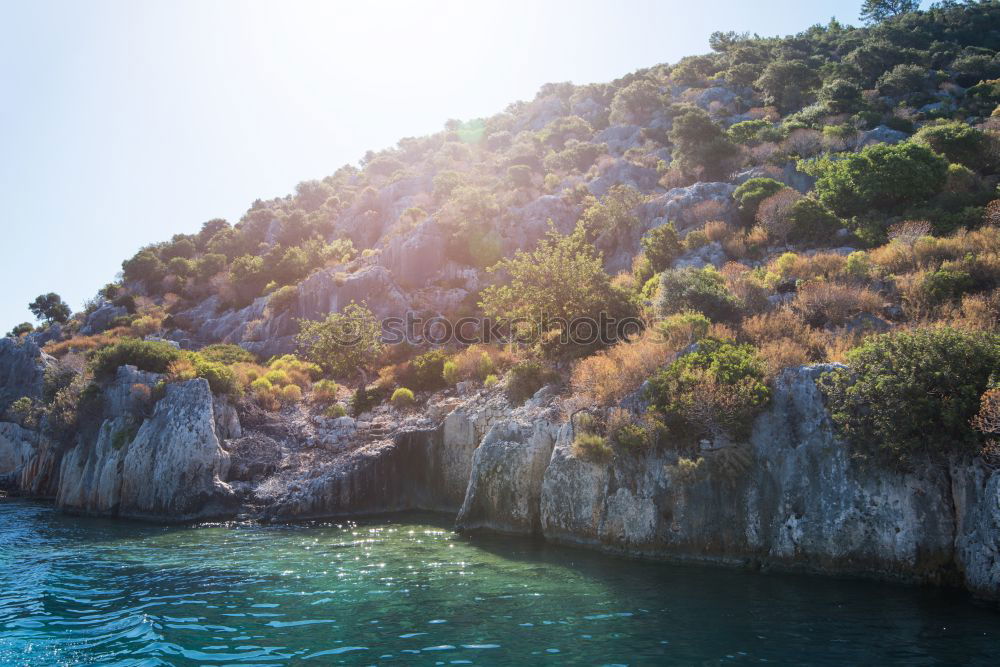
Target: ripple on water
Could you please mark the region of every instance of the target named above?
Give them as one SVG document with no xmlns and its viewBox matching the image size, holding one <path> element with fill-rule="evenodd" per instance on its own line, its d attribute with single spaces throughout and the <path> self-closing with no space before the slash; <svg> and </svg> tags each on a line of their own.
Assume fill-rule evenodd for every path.
<svg viewBox="0 0 1000 667">
<path fill-rule="evenodd" d="M 541 661 L 614 664 L 744 661 L 794 662 L 806 654 L 813 664 L 991 664 L 1000 647 L 1000 615 L 947 593 L 866 583 L 631 562 L 514 539 L 458 536 L 439 517 L 411 515 L 373 521 L 289 526 L 259 526 L 234 523 L 175 527 L 64 517 L 45 505 L 9 500 L 0 505 L 0 665 L 78 663 L 128 665 L 231 662 L 269 664 L 310 660 L 320 664 L 422 658 L 449 664 L 522 664 Z"/>
</svg>

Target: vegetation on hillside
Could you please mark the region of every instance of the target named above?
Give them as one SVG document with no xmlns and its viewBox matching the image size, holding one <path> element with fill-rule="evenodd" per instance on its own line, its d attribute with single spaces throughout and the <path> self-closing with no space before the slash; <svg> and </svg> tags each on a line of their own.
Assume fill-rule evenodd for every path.
<svg viewBox="0 0 1000 667">
<path fill-rule="evenodd" d="M 771 383 L 784 369 L 809 362 L 848 361 L 851 370 L 833 373 L 827 385 L 836 422 L 861 456 L 872 441 L 893 461 L 941 452 L 976 454 L 996 432 L 995 342 L 1000 303 L 1000 2 L 941 2 L 922 12 L 913 1 L 866 0 L 863 28 L 832 21 L 784 38 L 715 32 L 708 53 L 639 70 L 607 84 L 546 84 L 536 97 L 483 120 L 451 121 L 436 135 L 405 139 L 319 180 L 302 182 L 290 196 L 254 203 L 239 221 L 209 220 L 200 230 L 140 249 L 82 313 L 72 316 L 57 294 L 42 295 L 30 307 L 43 325 L 19 324 L 10 334 L 42 341 L 49 353 L 86 374 L 53 392 L 46 410 L 57 414 L 127 362 L 175 381 L 204 376 L 216 391 L 246 397 L 273 411 L 308 399 L 332 416 L 387 405 L 408 409 L 431 393 L 461 382 L 503 387 L 511 403 L 522 403 L 546 383 L 563 383 L 570 401 L 603 413 L 580 434 L 580 449 L 597 460 L 663 440 L 740 439 L 769 396 Z M 305 308 L 315 284 L 341 286 L 376 266 L 388 269 L 395 289 L 421 314 L 451 319 L 472 316 L 536 326 L 535 334 L 516 345 L 382 345 L 377 295 L 328 313 Z M 278 328 L 298 344 L 296 354 L 265 361 L 236 346 L 181 350 L 162 339 L 208 344 L 197 325 L 206 313 L 248 320 L 231 338 L 251 349 Z M 564 340 L 571 321 L 601 315 L 641 318 L 644 330 L 575 345 Z M 626 428 L 610 414 L 648 380 L 652 410 L 636 428 Z M 84 327 L 101 307 L 110 315 L 99 327 Z M 35 407 L 20 403 L 15 417 L 31 421 Z M 359 385 L 352 400 L 337 382 Z"/>
</svg>

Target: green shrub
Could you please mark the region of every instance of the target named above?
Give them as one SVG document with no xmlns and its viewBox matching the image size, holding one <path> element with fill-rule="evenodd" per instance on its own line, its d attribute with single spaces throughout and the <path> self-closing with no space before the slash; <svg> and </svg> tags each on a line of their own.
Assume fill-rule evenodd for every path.
<svg viewBox="0 0 1000 667">
<path fill-rule="evenodd" d="M 488 388 L 492 387 L 498 384 L 499 380 L 498 376 L 494 374 L 488 374 L 484 379 L 484 386 Z"/>
<path fill-rule="evenodd" d="M 858 153 L 845 154 L 834 157 L 827 156 L 811 161 L 800 161 L 800 168 L 816 177 L 815 191 L 821 203 L 841 217 L 868 213 L 872 209 L 887 212 L 899 211 L 906 206 L 925 201 L 942 190 L 946 182 L 948 162 L 925 146 L 908 141 L 896 145 L 878 144 L 867 147 Z"/>
<path fill-rule="evenodd" d="M 328 405 L 334 403 L 337 399 L 340 387 L 336 382 L 328 379 L 323 379 L 314 383 L 312 387 L 312 398 L 315 402 Z"/>
<path fill-rule="evenodd" d="M 285 285 L 272 293 L 267 303 L 267 307 L 271 314 L 275 315 L 287 312 L 297 305 L 298 301 L 298 287 L 291 285 Z"/>
<path fill-rule="evenodd" d="M 710 319 L 701 313 L 693 311 L 682 311 L 668 316 L 658 323 L 657 327 L 664 340 L 674 348 L 682 348 L 701 339 L 707 335 L 711 323 Z"/>
<path fill-rule="evenodd" d="M 584 431 L 577 434 L 574 439 L 572 445 L 572 449 L 575 455 L 582 459 L 597 463 L 601 463 L 609 461 L 613 455 L 613 450 L 605 437 L 591 432 Z"/>
<path fill-rule="evenodd" d="M 323 413 L 325 417 L 334 419 L 346 416 L 347 412 L 343 405 L 339 403 L 334 403 L 326 408 Z"/>
<path fill-rule="evenodd" d="M 950 328 L 939 328 L 890 333 L 869 338 L 847 355 L 849 366 L 824 374 L 820 384 L 827 396 L 832 417 L 840 432 L 853 446 L 859 455 L 895 465 L 905 465 L 924 455 L 974 454 L 981 445 L 981 436 L 969 426 L 979 407 L 979 402 L 1000 365 L 1000 336 L 994 333 L 969 332 Z"/>
<path fill-rule="evenodd" d="M 196 353 L 191 355 L 197 376 L 207 380 L 213 393 L 220 394 L 239 394 L 241 390 L 240 384 L 233 370 L 223 363 L 210 361 Z"/>
<path fill-rule="evenodd" d="M 793 242 L 800 243 L 821 244 L 830 242 L 842 225 L 838 218 L 813 198 L 806 197 L 798 200 L 792 207 L 788 217 L 792 227 L 789 238 Z"/>
<path fill-rule="evenodd" d="M 394 406 L 399 407 L 407 407 L 412 405 L 415 401 L 415 397 L 413 391 L 404 387 L 400 387 L 394 391 L 390 399 Z"/>
<path fill-rule="evenodd" d="M 551 379 L 551 374 L 539 362 L 528 360 L 516 363 L 510 370 L 506 385 L 506 394 L 509 401 L 515 405 L 520 405 L 531 397 Z"/>
<path fill-rule="evenodd" d="M 754 418 L 768 403 L 771 393 L 765 383 L 766 365 L 752 345 L 737 345 L 727 342 L 706 338 L 698 342 L 697 350 L 681 357 L 651 378 L 648 394 L 652 406 L 664 415 L 668 428 L 694 439 L 706 437 L 717 439 L 721 437 L 745 438 L 749 433 Z"/>
<path fill-rule="evenodd" d="M 117 343 L 94 351 L 89 360 L 95 377 L 102 379 L 113 378 L 118 368 L 124 365 L 132 365 L 143 371 L 165 373 L 172 362 L 181 358 L 183 353 L 166 342 L 131 339 L 124 339 Z"/>
<path fill-rule="evenodd" d="M 437 349 L 422 353 L 413 359 L 405 366 L 400 374 L 399 380 L 417 391 L 433 391 L 446 387 L 446 382 L 444 376 L 444 366 L 449 357 L 445 351 Z"/>
<path fill-rule="evenodd" d="M 231 365 L 237 363 L 256 363 L 256 358 L 254 354 L 237 345 L 222 343 L 208 345 L 202 348 L 198 352 L 206 361 L 215 362 L 227 365 Z"/>
<path fill-rule="evenodd" d="M 657 307 L 661 317 L 684 311 L 698 311 L 714 321 L 725 322 L 736 320 L 739 316 L 739 302 L 728 290 L 723 276 L 713 267 L 709 266 L 701 269 L 691 267 L 664 271 L 660 280 Z"/>
<path fill-rule="evenodd" d="M 653 273 L 658 273 L 670 267 L 676 258 L 684 252 L 684 244 L 680 239 L 672 222 L 654 228 L 643 237 L 642 246 L 646 257 L 650 263 Z"/>
<path fill-rule="evenodd" d="M 448 360 L 443 367 L 443 375 L 445 383 L 449 385 L 454 385 L 461 379 L 460 376 L 458 366 L 455 362 Z"/>
<path fill-rule="evenodd" d="M 951 162 L 960 164 L 975 170 L 981 170 L 987 167 L 992 160 L 990 155 L 991 141 L 986 133 L 960 121 L 947 121 L 924 126 L 913 137 L 914 142 L 926 146 L 945 157 Z"/>
<path fill-rule="evenodd" d="M 7 420 L 18 424 L 26 428 L 34 428 L 37 424 L 40 411 L 34 400 L 26 396 L 22 396 L 11 403 L 8 407 L 6 413 Z"/>
<path fill-rule="evenodd" d="M 966 271 L 958 269 L 948 269 L 942 268 L 926 273 L 919 287 L 927 299 L 934 304 L 939 304 L 959 299 L 963 294 L 974 288 L 975 282 L 970 274 Z"/>
<path fill-rule="evenodd" d="M 693 230 L 686 235 L 684 241 L 685 248 L 689 251 L 696 250 L 708 244 L 709 240 L 705 232 L 701 230 Z"/>
<path fill-rule="evenodd" d="M 771 178 L 760 177 L 749 179 L 735 189 L 732 196 L 736 204 L 739 215 L 745 225 L 752 225 L 755 220 L 758 208 L 762 201 L 782 190 L 786 187 L 783 183 Z"/>
</svg>

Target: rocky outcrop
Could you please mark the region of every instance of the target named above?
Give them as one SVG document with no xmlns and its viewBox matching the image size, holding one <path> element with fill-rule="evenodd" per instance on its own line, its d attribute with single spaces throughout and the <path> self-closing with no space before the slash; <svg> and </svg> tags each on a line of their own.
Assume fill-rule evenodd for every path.
<svg viewBox="0 0 1000 667">
<path fill-rule="evenodd" d="M 952 470 L 930 467 L 915 473 L 898 473 L 859 466 L 834 434 L 814 380 L 826 368 L 819 366 L 788 371 L 777 382 L 772 407 L 757 420 L 749 444 L 708 452 L 686 465 L 670 452 L 650 452 L 640 456 L 620 456 L 606 466 L 584 462 L 572 454 L 568 437 L 558 441 L 543 482 L 541 496 L 542 531 L 547 538 L 629 554 L 938 583 L 960 583 L 988 597 L 1000 596 L 1000 569 L 996 564 L 1000 477 L 976 463 Z"/>
<path fill-rule="evenodd" d="M 164 398 L 157 402 L 152 415 L 140 423 L 134 413 L 112 415 L 102 423 L 94 443 L 80 442 L 62 455 L 56 504 L 65 510 L 89 514 L 158 520 L 172 522 L 228 515 L 235 510 L 233 490 L 223 481 L 228 474 L 229 459 L 217 436 L 212 394 L 206 380 L 196 379 L 168 385 Z"/>
<path fill-rule="evenodd" d="M 20 341 L 10 337 L 1 337 L 0 342 L 0 419 L 11 403 L 21 397 L 40 398 L 42 393 L 44 371 L 54 360 L 42 352 L 39 346 L 31 340 Z"/>
<path fill-rule="evenodd" d="M 471 475 L 464 501 L 457 518 L 457 526 L 461 529 L 478 529 L 485 528 L 501 532 L 526 533 L 539 533 L 541 529 L 539 509 L 543 475 L 550 459 L 558 426 L 543 418 L 532 422 L 503 421 L 493 426 L 475 450 L 471 464 Z"/>
</svg>

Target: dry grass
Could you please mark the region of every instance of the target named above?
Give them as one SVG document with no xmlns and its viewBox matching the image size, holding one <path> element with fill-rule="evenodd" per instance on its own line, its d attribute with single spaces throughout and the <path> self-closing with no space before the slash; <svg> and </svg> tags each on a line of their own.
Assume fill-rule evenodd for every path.
<svg viewBox="0 0 1000 667">
<path fill-rule="evenodd" d="M 461 350 L 450 359 L 456 366 L 457 377 L 463 380 L 471 380 L 484 381 L 486 377 L 492 374 L 501 374 L 519 360 L 519 356 L 509 349 L 489 345 L 475 344 Z"/>
<path fill-rule="evenodd" d="M 767 367 L 768 378 L 772 378 L 778 375 L 783 369 L 807 364 L 814 360 L 809 349 L 792 339 L 784 339 L 765 343 L 759 347 L 758 354 L 764 361 Z"/>
<path fill-rule="evenodd" d="M 575 393 L 592 404 L 604 406 L 618 403 L 637 388 L 661 366 L 671 358 L 674 349 L 664 343 L 657 332 L 647 329 L 641 336 L 630 342 L 621 343 L 577 362 L 572 371 L 571 385 Z"/>
<path fill-rule="evenodd" d="M 76 335 L 62 342 L 52 342 L 45 345 L 43 350 L 48 354 L 58 358 L 70 353 L 83 353 L 118 342 L 123 337 L 135 336 L 129 327 L 117 327 L 98 334 L 87 336 Z"/>
<path fill-rule="evenodd" d="M 713 220 L 705 223 L 703 230 L 704 234 L 710 242 L 715 242 L 724 243 L 738 231 L 735 228 L 723 221 Z"/>
<path fill-rule="evenodd" d="M 883 298 L 869 288 L 824 281 L 815 281 L 803 284 L 799 289 L 792 306 L 807 322 L 815 326 L 829 325 L 841 326 L 852 316 L 862 312 L 871 313 L 878 313 L 883 305 Z"/>
<path fill-rule="evenodd" d="M 838 277 L 842 274 L 847 260 L 845 256 L 831 252 L 821 252 L 810 255 L 801 255 L 789 252 L 783 254 L 771 262 L 767 268 L 768 272 L 779 276 L 784 279 L 802 280 L 806 281 L 821 278 L 827 280 L 831 280 Z"/>
<path fill-rule="evenodd" d="M 987 331 L 995 331 L 1000 329 L 1000 289 L 996 289 L 988 293 L 983 294 L 967 295 L 963 297 L 960 310 L 961 326 L 974 330 Z"/>
</svg>

